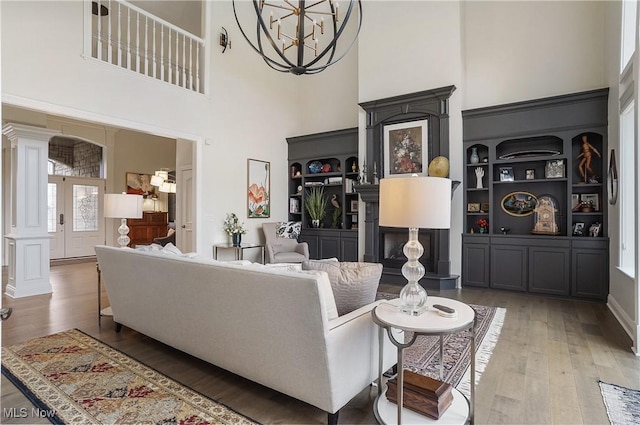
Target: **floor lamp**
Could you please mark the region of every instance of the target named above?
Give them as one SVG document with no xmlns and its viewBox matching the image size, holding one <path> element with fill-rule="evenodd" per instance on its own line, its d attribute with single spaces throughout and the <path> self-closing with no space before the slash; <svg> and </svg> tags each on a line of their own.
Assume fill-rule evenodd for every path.
<svg viewBox="0 0 640 425">
<path fill-rule="evenodd" d="M 427 293 L 419 283 L 425 272 L 425 268 L 418 260 L 422 256 L 424 249 L 418 238 L 420 228 L 427 229 L 450 229 L 451 215 L 451 179 L 436 177 L 421 177 L 414 175 L 410 177 L 385 178 L 380 181 L 379 214 L 379 226 L 401 228 L 409 228 L 409 239 L 402 249 L 408 260 L 402 267 L 402 274 L 409 281 L 400 292 L 401 310 L 409 315 L 419 315 L 427 310 Z"/>
<path fill-rule="evenodd" d="M 104 199 L 104 218 L 121 218 L 121 224 L 118 230 L 120 236 L 116 239 L 121 248 L 125 247 L 129 244 L 130 240 L 128 236 L 129 230 L 127 223 L 127 218 L 142 218 L 143 202 L 143 195 L 121 194 L 105 194 Z"/>
</svg>

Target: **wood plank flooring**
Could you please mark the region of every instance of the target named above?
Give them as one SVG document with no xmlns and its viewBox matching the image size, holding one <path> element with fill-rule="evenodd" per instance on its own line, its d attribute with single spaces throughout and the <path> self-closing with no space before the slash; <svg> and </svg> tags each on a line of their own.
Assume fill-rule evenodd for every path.
<svg viewBox="0 0 640 425">
<path fill-rule="evenodd" d="M 464 302 L 502 307 L 507 309 L 503 330 L 476 392 L 476 424 L 607 424 L 608 420 L 597 383 L 598 379 L 632 388 L 640 388 L 640 360 L 631 353 L 631 341 L 604 304 L 575 301 L 495 290 L 466 289 L 454 291 L 429 291 L 430 294 L 458 299 Z M 54 294 L 15 299 L 2 295 L 3 305 L 14 309 L 12 317 L 0 325 L 2 346 L 8 346 L 33 338 L 73 328 L 78 328 L 186 385 L 264 424 L 325 424 L 327 418 L 325 412 L 225 371 L 155 341 L 127 328 L 116 335 L 112 319 L 105 316 L 99 328 L 97 316 L 97 279 L 95 261 L 54 266 L 50 269 Z M 365 390 L 341 410 L 339 423 L 344 424 L 375 424 L 372 410 L 375 388 Z M 0 387 L 2 412 L 0 423 L 49 423 L 32 416 L 21 419 L 7 417 L 5 409 L 26 407 L 31 412 L 31 403 L 3 376 Z M 381 290 L 398 293 L 401 287 L 382 284 Z M 6 270 L 3 270 L 3 289 L 6 284 Z"/>
</svg>

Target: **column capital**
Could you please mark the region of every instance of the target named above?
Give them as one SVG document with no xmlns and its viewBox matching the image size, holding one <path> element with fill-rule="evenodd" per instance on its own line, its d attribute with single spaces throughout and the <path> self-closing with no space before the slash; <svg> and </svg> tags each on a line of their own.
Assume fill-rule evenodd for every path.
<svg viewBox="0 0 640 425">
<path fill-rule="evenodd" d="M 48 142 L 53 136 L 61 134 L 60 131 L 39 127 L 15 123 L 8 123 L 2 127 L 2 133 L 8 137 L 11 142 L 16 141 L 22 138 L 27 138 L 33 140 L 44 141 Z"/>
</svg>

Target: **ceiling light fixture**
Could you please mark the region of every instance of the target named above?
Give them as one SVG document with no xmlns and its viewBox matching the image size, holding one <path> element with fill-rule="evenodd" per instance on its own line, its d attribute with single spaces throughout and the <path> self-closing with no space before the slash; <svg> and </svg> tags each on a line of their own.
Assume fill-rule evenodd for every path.
<svg viewBox="0 0 640 425">
<path fill-rule="evenodd" d="M 255 40 L 251 40 L 242 28 L 236 7 L 236 0 L 233 0 L 234 14 L 242 35 L 271 68 L 281 72 L 290 72 L 296 75 L 319 73 L 345 56 L 357 39 L 362 23 L 362 6 L 360 0 L 342 0 L 342 4 L 348 3 L 348 7 L 340 7 L 337 0 L 317 0 L 309 2 L 288 0 L 280 1 L 252 0 L 257 18 Z M 345 34 L 355 31 L 353 38 L 346 48 L 338 54 L 338 42 Z M 357 28 L 353 29 L 349 22 L 352 18 L 357 19 Z"/>
</svg>

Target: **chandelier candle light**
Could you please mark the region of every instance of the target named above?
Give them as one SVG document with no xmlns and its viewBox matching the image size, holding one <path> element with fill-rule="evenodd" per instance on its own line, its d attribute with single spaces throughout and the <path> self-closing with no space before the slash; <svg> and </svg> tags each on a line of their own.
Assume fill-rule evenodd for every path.
<svg viewBox="0 0 640 425">
<path fill-rule="evenodd" d="M 127 225 L 127 218 L 143 218 L 143 195 L 121 194 L 104 194 L 104 218 L 121 218 L 121 224 L 118 230 L 119 236 L 117 241 L 121 248 L 127 247 L 130 242 L 130 238 L 128 237 L 129 229 Z"/>
<path fill-rule="evenodd" d="M 409 239 L 402 249 L 408 260 L 402 267 L 402 274 L 409 281 L 400 292 L 401 310 L 408 314 L 416 316 L 424 313 L 427 309 L 427 293 L 419 282 L 425 273 L 425 267 L 418 261 L 425 251 L 418 238 L 419 229 L 450 229 L 451 213 L 451 179 L 439 177 L 420 177 L 414 175 L 410 177 L 385 178 L 380 181 L 379 220 L 379 226 L 402 228 L 409 228 Z"/>
<path fill-rule="evenodd" d="M 341 3 L 347 5 L 340 7 L 337 0 L 296 1 L 292 0 L 252 0 L 253 8 L 257 19 L 254 39 L 250 38 L 241 26 L 241 20 L 249 21 L 248 29 L 253 26 L 253 13 L 250 20 L 241 12 L 242 20 L 239 16 L 239 11 L 243 8 L 235 6 L 246 2 L 233 0 L 234 14 L 242 35 L 271 68 L 283 72 L 290 72 L 296 75 L 318 73 L 344 57 L 356 40 L 362 23 L 362 8 L 360 0 L 342 0 Z M 338 40 L 354 32 L 353 38 L 346 48 L 341 45 L 338 53 Z M 357 28 L 353 28 L 355 24 L 349 25 L 350 19 L 357 15 Z"/>
</svg>

